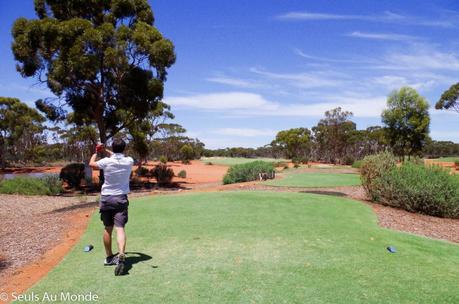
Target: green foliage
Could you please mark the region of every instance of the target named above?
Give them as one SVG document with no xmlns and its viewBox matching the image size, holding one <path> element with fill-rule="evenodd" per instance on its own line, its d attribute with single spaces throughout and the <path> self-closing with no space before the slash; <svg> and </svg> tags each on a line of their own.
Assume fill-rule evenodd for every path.
<svg viewBox="0 0 459 304">
<path fill-rule="evenodd" d="M 150 176 L 150 170 L 149 172 L 148 168 L 144 167 L 138 167 L 135 171 L 136 175 L 139 177 L 146 177 Z"/>
<path fill-rule="evenodd" d="M 159 161 L 161 162 L 159 163 L 166 164 L 168 160 L 166 156 L 160 156 Z"/>
<path fill-rule="evenodd" d="M 397 91 L 393 91 L 389 96 L 387 102 L 387 107 L 382 114 L 382 122 L 388 127 L 386 129 L 390 144 L 394 152 L 397 156 L 402 157 L 406 155 L 410 156 L 420 154 L 428 138 L 430 119 L 428 110 L 429 106 L 428 101 L 423 97 L 417 93 L 417 91 L 409 87 L 404 87 Z"/>
<path fill-rule="evenodd" d="M 360 170 L 362 185 L 366 192 L 369 198 L 375 201 L 379 199 L 379 194 L 376 190 L 378 179 L 397 166 L 395 158 L 392 153 L 386 151 L 373 155 L 367 156 L 363 159 Z"/>
<path fill-rule="evenodd" d="M 187 144 L 185 145 L 183 145 L 180 150 L 181 159 L 184 164 L 189 164 L 190 162 L 194 157 L 194 151 L 191 145 Z"/>
<path fill-rule="evenodd" d="M 453 110 L 459 113 L 459 83 L 457 83 L 453 85 L 447 90 L 442 94 L 438 102 L 436 103 L 435 108 L 438 109 Z"/>
<path fill-rule="evenodd" d="M 308 157 L 311 147 L 311 133 L 309 129 L 305 128 L 295 128 L 291 129 L 278 132 L 275 139 L 271 144 L 274 148 L 283 151 L 287 158 L 299 158 Z"/>
<path fill-rule="evenodd" d="M 0 167 L 5 168 L 7 160 L 15 162 L 20 161 L 25 162 L 29 160 L 34 162 L 36 154 L 35 151 L 38 145 L 42 144 L 45 140 L 42 133 L 44 129 L 43 123 L 46 119 L 41 115 L 35 109 L 31 108 L 26 104 L 15 98 L 0 97 Z"/>
<path fill-rule="evenodd" d="M 455 143 L 451 141 L 437 141 L 428 139 L 426 142 L 426 144 L 423 149 L 423 153 L 424 157 L 429 158 L 436 158 L 453 157 L 459 155 L 459 143 Z"/>
<path fill-rule="evenodd" d="M 0 182 L 0 193 L 9 194 L 32 195 L 56 195 L 62 192 L 62 186 L 57 175 L 52 175 L 54 176 L 49 176 L 40 178 L 27 176 L 21 176 L 15 177 L 11 179 L 5 179 Z"/>
<path fill-rule="evenodd" d="M 59 175 L 59 178 L 68 184 L 69 187 L 74 188 L 80 188 L 81 182 L 81 180 L 85 178 L 85 165 L 81 163 L 71 163 L 62 168 Z"/>
<path fill-rule="evenodd" d="M 270 173 L 274 171 L 274 167 L 272 163 L 261 161 L 255 161 L 247 163 L 235 165 L 231 166 L 228 170 L 223 179 L 223 184 L 229 184 L 242 182 L 253 181 L 258 179 L 260 173 Z"/>
<path fill-rule="evenodd" d="M 49 191 L 48 195 L 57 195 L 61 193 L 62 193 L 63 187 L 61 179 L 60 179 L 58 174 L 50 174 L 42 177 L 40 177 L 41 181 L 45 184 Z"/>
<path fill-rule="evenodd" d="M 394 168 L 380 176 L 374 184 L 372 191 L 375 192 L 379 202 L 383 204 L 404 209 L 413 212 L 417 212 L 430 215 L 444 217 L 459 218 L 459 179 L 451 175 L 443 168 L 436 166 L 427 166 L 410 162 L 405 162 L 398 168 Z"/>
<path fill-rule="evenodd" d="M 363 161 L 364 160 L 357 160 L 352 164 L 352 168 L 356 168 L 358 169 L 362 167 Z"/>
<path fill-rule="evenodd" d="M 181 178 L 186 178 L 187 176 L 187 172 L 184 170 L 182 170 L 176 175 Z"/>
<path fill-rule="evenodd" d="M 18 18 L 12 28 L 13 41 L 12 50 L 15 58 L 18 63 L 17 68 L 23 77 L 39 77 L 45 81 L 52 92 L 66 102 L 74 112 L 74 122 L 78 125 L 96 124 L 102 143 L 123 129 L 132 130 L 134 135 L 138 135 L 137 128 L 153 116 L 163 96 L 163 84 L 166 79 L 168 69 L 175 61 L 174 47 L 171 41 L 164 38 L 153 24 L 153 13 L 150 6 L 146 0 L 69 1 L 37 0 L 34 4 L 38 19 Z M 40 102 L 40 108 L 51 118 L 58 119 L 64 116 L 56 110 L 60 105 L 49 100 Z"/>
<path fill-rule="evenodd" d="M 315 148 L 317 151 L 317 157 L 318 159 L 333 163 L 342 163 L 344 158 L 347 153 L 347 148 L 350 145 L 352 137 L 356 130 L 356 124 L 349 119 L 353 116 L 352 112 L 344 111 L 339 107 L 325 112 L 325 118 L 321 119 L 317 125 L 312 128 L 315 140 Z"/>
<path fill-rule="evenodd" d="M 351 165 L 355 162 L 355 158 L 351 155 L 346 155 L 343 159 L 342 163 L 345 165 Z"/>
<path fill-rule="evenodd" d="M 174 171 L 166 165 L 162 164 L 157 164 L 150 172 L 152 177 L 156 178 L 156 179 L 159 185 L 166 185 L 170 184 L 174 176 Z"/>
</svg>

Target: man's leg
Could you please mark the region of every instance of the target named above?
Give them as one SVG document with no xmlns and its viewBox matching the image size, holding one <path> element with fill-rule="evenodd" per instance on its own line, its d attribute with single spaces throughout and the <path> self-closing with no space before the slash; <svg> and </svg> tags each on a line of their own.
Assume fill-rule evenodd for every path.
<svg viewBox="0 0 459 304">
<path fill-rule="evenodd" d="M 113 226 L 105 226 L 104 235 L 103 234 L 103 239 L 106 255 L 108 257 L 113 256 L 112 247 L 112 236 Z"/>
<path fill-rule="evenodd" d="M 124 255 L 125 254 L 126 240 L 126 235 L 124 227 L 115 227 L 117 234 L 117 241 L 119 253 L 120 254 Z"/>
</svg>

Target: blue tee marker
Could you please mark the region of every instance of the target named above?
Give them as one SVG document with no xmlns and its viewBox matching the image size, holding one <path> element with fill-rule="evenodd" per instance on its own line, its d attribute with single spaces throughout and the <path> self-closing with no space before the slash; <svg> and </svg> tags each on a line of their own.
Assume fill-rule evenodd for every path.
<svg viewBox="0 0 459 304">
<path fill-rule="evenodd" d="M 387 250 L 391 253 L 396 253 L 396 248 L 391 246 L 390 246 L 386 248 L 388 249 Z"/>
<path fill-rule="evenodd" d="M 94 247 L 94 246 L 90 244 L 90 245 L 85 246 L 84 251 L 85 252 L 90 252 Z"/>
</svg>

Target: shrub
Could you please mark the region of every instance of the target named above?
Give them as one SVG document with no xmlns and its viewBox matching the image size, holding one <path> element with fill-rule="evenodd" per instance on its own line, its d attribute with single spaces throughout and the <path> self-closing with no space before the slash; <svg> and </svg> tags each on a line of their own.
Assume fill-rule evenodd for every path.
<svg viewBox="0 0 459 304">
<path fill-rule="evenodd" d="M 178 174 L 177 176 L 181 178 L 186 178 L 187 176 L 187 172 L 185 170 L 181 170 Z"/>
<path fill-rule="evenodd" d="M 248 162 L 250 163 L 234 165 L 229 168 L 226 174 L 223 179 L 223 184 L 229 184 L 241 182 L 253 181 L 258 179 L 260 173 L 271 173 L 274 171 L 274 167 L 272 163 L 261 161 Z"/>
<path fill-rule="evenodd" d="M 352 168 L 356 168 L 357 169 L 361 168 L 363 161 L 364 160 L 357 160 L 352 164 Z"/>
<path fill-rule="evenodd" d="M 351 165 L 355 162 L 355 158 L 354 157 L 350 155 L 346 155 L 343 159 L 343 164 L 346 165 Z"/>
<path fill-rule="evenodd" d="M 375 191 L 378 178 L 379 178 L 386 173 L 396 167 L 396 162 L 395 158 L 393 154 L 389 152 L 383 152 L 373 155 L 367 156 L 363 159 L 360 170 L 362 185 L 365 191 L 370 199 L 376 201 L 378 200 L 377 191 Z"/>
<path fill-rule="evenodd" d="M 146 177 L 150 176 L 150 171 L 145 167 L 138 167 L 135 171 L 136 175 L 139 177 Z"/>
<path fill-rule="evenodd" d="M 300 164 L 298 163 L 294 163 L 294 167 L 293 165 L 294 168 L 299 168 L 300 166 Z"/>
<path fill-rule="evenodd" d="M 429 167 L 411 162 L 406 162 L 402 166 L 393 168 L 381 176 L 375 184 L 375 188 L 373 191 L 377 193 L 378 201 L 383 204 L 404 209 L 413 212 L 417 212 L 434 216 L 459 218 L 459 181 L 456 177 L 449 174 L 445 169 L 438 166 L 429 166 Z"/>
<path fill-rule="evenodd" d="M 166 165 L 162 164 L 158 164 L 150 171 L 152 176 L 157 179 L 158 184 L 163 185 L 169 184 L 172 180 L 174 176 L 174 174 L 173 170 Z"/>
<path fill-rule="evenodd" d="M 187 164 L 191 163 L 190 162 L 194 157 L 194 151 L 190 144 L 186 144 L 181 147 L 180 152 L 182 163 Z"/>
<path fill-rule="evenodd" d="M 85 175 L 85 165 L 82 163 L 71 163 L 62 168 L 59 175 L 59 178 L 68 184 L 69 187 L 74 188 L 80 188 L 81 180 L 84 179 Z"/>
<path fill-rule="evenodd" d="M 56 188 L 50 189 L 50 186 L 44 178 L 40 178 L 28 176 L 20 176 L 10 179 L 6 179 L 0 182 L 0 193 L 10 194 L 33 195 L 51 195 L 56 194 Z M 60 187 L 58 194 L 61 191 Z"/>
<path fill-rule="evenodd" d="M 207 162 L 206 165 L 213 165 L 213 163 L 211 162 Z"/>
<path fill-rule="evenodd" d="M 57 195 L 61 193 L 62 193 L 63 188 L 62 187 L 62 182 L 57 174 L 49 174 L 51 175 L 46 175 L 40 178 L 48 189 L 49 189 L 49 194 L 47 195 Z"/>
<path fill-rule="evenodd" d="M 168 160 L 166 156 L 160 156 L 159 161 L 161 162 L 159 163 L 166 164 Z"/>
</svg>

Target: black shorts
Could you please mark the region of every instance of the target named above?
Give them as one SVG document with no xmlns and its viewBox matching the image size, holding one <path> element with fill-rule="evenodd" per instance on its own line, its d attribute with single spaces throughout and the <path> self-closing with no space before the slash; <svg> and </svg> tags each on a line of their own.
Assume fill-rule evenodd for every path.
<svg viewBox="0 0 459 304">
<path fill-rule="evenodd" d="M 101 195 L 100 204 L 100 209 L 101 219 L 105 227 L 109 227 L 113 226 L 118 227 L 124 227 L 128 220 L 128 207 L 129 203 L 127 195 Z"/>
</svg>

